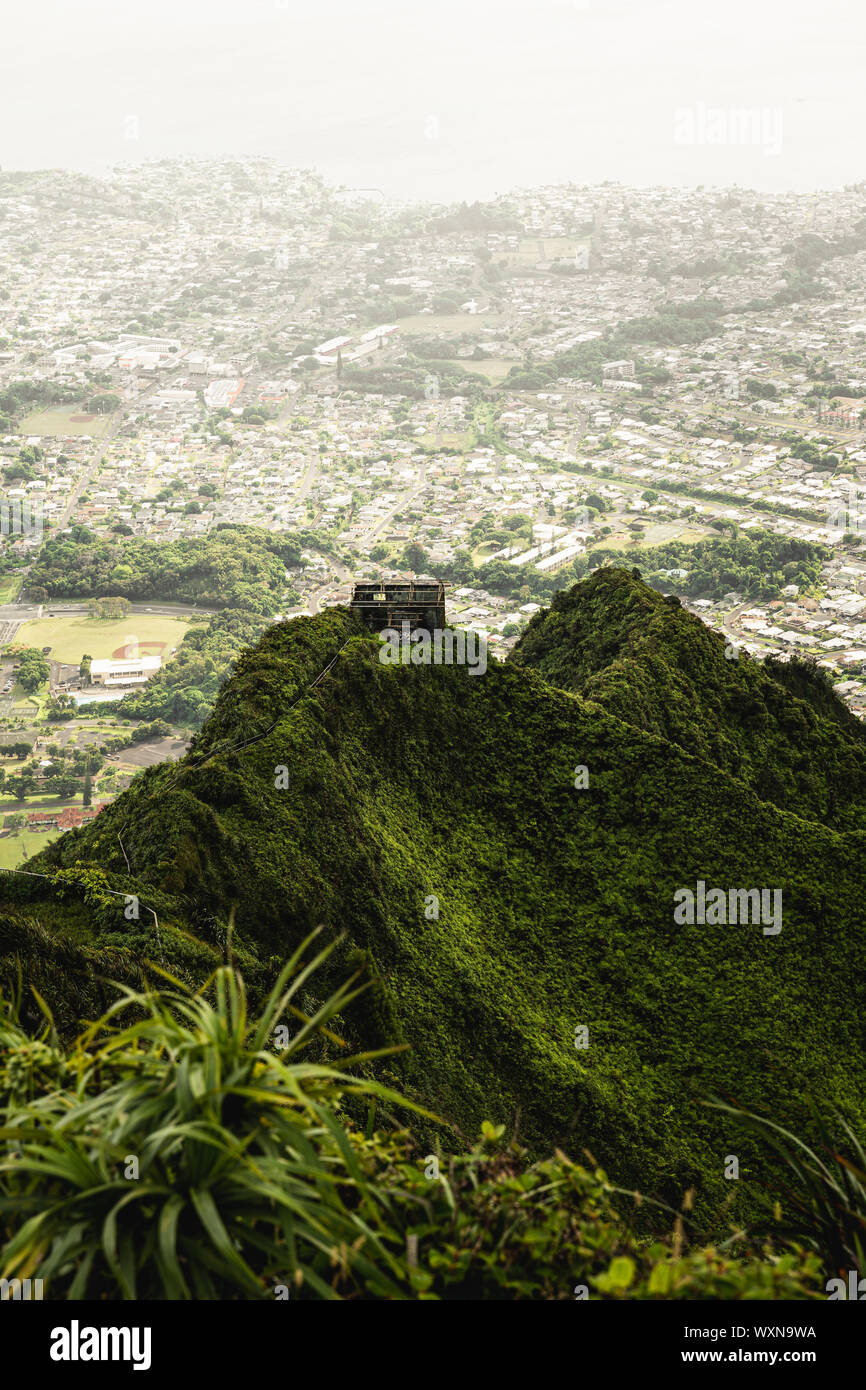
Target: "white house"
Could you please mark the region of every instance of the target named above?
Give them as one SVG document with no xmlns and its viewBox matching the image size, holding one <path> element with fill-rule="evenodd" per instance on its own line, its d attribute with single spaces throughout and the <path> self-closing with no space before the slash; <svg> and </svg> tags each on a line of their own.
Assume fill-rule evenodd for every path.
<svg viewBox="0 0 866 1390">
<path fill-rule="evenodd" d="M 143 684 L 161 667 L 162 658 L 156 655 L 124 660 L 95 659 L 91 661 L 90 674 L 91 684 L 108 687 Z"/>
</svg>

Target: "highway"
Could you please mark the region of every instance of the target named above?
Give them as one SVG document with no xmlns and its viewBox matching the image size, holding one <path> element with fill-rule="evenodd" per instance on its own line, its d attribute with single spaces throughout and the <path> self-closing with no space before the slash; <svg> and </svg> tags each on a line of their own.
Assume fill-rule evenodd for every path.
<svg viewBox="0 0 866 1390">
<path fill-rule="evenodd" d="M 11 604 L 0 605 L 0 622 L 12 621 L 22 623 L 51 615 L 87 615 L 89 599 L 80 600 L 59 600 L 53 603 L 36 604 L 31 602 L 17 601 Z M 184 616 L 202 615 L 208 618 L 216 610 L 190 605 L 153 602 L 149 604 L 141 603 L 131 603 L 130 615 L 147 613 L 154 615 L 183 617 Z"/>
</svg>

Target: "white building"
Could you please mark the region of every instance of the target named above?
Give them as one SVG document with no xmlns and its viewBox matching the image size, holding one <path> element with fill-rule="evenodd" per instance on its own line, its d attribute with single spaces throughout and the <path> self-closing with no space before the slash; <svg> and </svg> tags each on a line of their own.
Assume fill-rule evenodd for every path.
<svg viewBox="0 0 866 1390">
<path fill-rule="evenodd" d="M 95 659 L 91 661 L 90 674 L 91 684 L 112 687 L 143 684 L 161 667 L 162 659 L 159 655 L 122 660 Z"/>
<path fill-rule="evenodd" d="M 633 360 L 627 359 L 622 359 L 602 364 L 602 372 L 604 380 L 613 379 L 634 379 L 635 365 Z"/>
</svg>

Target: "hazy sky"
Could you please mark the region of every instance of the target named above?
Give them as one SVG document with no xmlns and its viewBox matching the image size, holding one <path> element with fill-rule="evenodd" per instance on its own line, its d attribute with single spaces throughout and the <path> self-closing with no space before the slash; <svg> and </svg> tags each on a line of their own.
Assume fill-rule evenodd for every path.
<svg viewBox="0 0 866 1390">
<path fill-rule="evenodd" d="M 6 168 L 64 166 L 101 173 L 114 163 L 178 156 L 263 155 L 317 169 L 333 180 L 399 197 L 438 200 L 485 197 L 518 185 L 609 179 L 635 183 L 740 184 L 768 189 L 832 187 L 866 178 L 866 3 L 862 0 L 527 0 L 312 0 L 4 0 L 0 68 L 0 165 Z M 754 112 L 746 125 L 732 110 Z"/>
</svg>

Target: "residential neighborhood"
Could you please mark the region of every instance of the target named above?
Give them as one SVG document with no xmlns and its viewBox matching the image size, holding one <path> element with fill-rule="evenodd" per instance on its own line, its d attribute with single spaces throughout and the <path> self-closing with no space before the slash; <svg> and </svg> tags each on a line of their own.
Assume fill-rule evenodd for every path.
<svg viewBox="0 0 866 1390">
<path fill-rule="evenodd" d="M 27 601 L 27 567 L 43 540 L 83 527 L 96 538 L 172 543 L 236 524 L 308 537 L 281 618 L 348 601 L 352 579 L 426 573 L 448 579 L 449 620 L 485 633 L 493 651 L 505 655 L 538 605 L 593 566 L 593 553 L 627 552 L 631 564 L 659 546 L 756 532 L 827 547 L 818 586 L 755 603 L 744 593 L 682 594 L 686 605 L 754 656 L 808 654 L 829 670 L 850 707 L 862 715 L 866 696 L 866 557 L 862 494 L 866 471 L 866 189 L 861 185 L 823 195 L 777 195 L 736 190 L 557 186 L 518 191 L 485 205 L 443 207 L 394 205 L 328 185 L 316 174 L 256 160 L 120 166 L 104 181 L 66 172 L 0 175 L 0 453 L 5 479 L 5 559 Z M 92 663 L 91 684 L 143 682 L 169 657 L 143 653 L 138 671 L 111 674 L 108 657 Z M 484 576 L 494 560 L 521 572 L 518 591 L 454 578 L 469 561 Z"/>
</svg>

